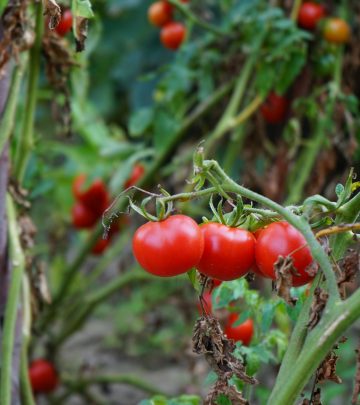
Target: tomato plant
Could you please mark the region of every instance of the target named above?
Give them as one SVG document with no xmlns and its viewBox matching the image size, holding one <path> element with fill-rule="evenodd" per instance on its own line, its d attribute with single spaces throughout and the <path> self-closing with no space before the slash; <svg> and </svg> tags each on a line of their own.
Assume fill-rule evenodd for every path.
<svg viewBox="0 0 360 405">
<path fill-rule="evenodd" d="M 237 342 L 242 342 L 245 346 L 249 345 L 252 339 L 254 332 L 254 323 L 252 319 L 248 319 L 237 325 L 233 325 L 238 323 L 239 315 L 232 312 L 229 317 L 224 329 L 224 333 L 226 334 L 229 339 L 232 339 Z"/>
<path fill-rule="evenodd" d="M 310 30 L 314 30 L 319 22 L 325 15 L 325 9 L 321 4 L 313 2 L 304 2 L 301 6 L 299 12 L 298 18 L 298 22 L 299 26 L 305 29 Z"/>
<path fill-rule="evenodd" d="M 346 21 L 342 19 L 338 18 L 330 18 L 326 20 L 323 31 L 323 35 L 325 40 L 331 43 L 338 44 L 343 44 L 349 41 L 351 33 L 350 28 Z"/>
<path fill-rule="evenodd" d="M 132 244 L 134 255 L 141 266 L 148 272 L 161 277 L 169 277 L 185 273 L 198 264 L 204 249 L 204 239 L 201 230 L 195 221 L 189 217 L 182 215 L 174 215 L 162 221 L 156 222 L 149 222 L 138 228 L 134 235 Z"/>
<path fill-rule="evenodd" d="M 161 30 L 160 37 L 162 44 L 167 48 L 174 51 L 178 49 L 181 45 L 185 38 L 186 32 L 186 28 L 182 23 L 178 22 L 170 22 L 164 26 Z"/>
<path fill-rule="evenodd" d="M 172 21 L 173 14 L 173 10 L 171 5 L 165 1 L 156 1 L 149 7 L 148 14 L 148 18 L 150 22 L 154 25 L 158 27 L 162 27 L 166 24 Z"/>
<path fill-rule="evenodd" d="M 62 37 L 63 37 L 68 33 L 71 31 L 72 27 L 73 19 L 71 10 L 67 9 L 63 11 L 59 24 L 58 24 L 55 29 L 56 33 Z"/>
<path fill-rule="evenodd" d="M 292 276 L 294 286 L 300 286 L 308 283 L 313 277 L 306 271 L 313 262 L 312 256 L 305 239 L 302 234 L 287 222 L 281 221 L 271 224 L 261 232 L 257 240 L 255 252 L 256 259 L 256 263 L 262 273 L 270 278 L 275 279 L 275 270 L 274 266 L 280 256 L 286 257 L 290 256 L 293 260 L 295 271 Z"/>
<path fill-rule="evenodd" d="M 57 387 L 59 383 L 59 379 L 55 368 L 52 363 L 44 359 L 39 359 L 32 361 L 29 367 L 29 376 L 31 385 L 34 393 L 49 393 L 54 391 Z"/>
</svg>

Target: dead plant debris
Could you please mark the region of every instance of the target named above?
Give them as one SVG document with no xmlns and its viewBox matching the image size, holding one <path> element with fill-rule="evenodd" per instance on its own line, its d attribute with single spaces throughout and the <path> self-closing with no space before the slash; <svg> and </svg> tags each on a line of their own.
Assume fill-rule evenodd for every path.
<svg viewBox="0 0 360 405">
<path fill-rule="evenodd" d="M 293 275 L 299 275 L 296 269 L 294 266 L 292 257 L 288 256 L 287 257 L 279 256 L 278 259 L 274 265 L 276 279 L 274 283 L 274 289 L 277 294 L 282 298 L 290 305 L 294 306 L 298 300 L 291 296 L 290 289 L 293 285 Z"/>
<path fill-rule="evenodd" d="M 309 320 L 307 326 L 310 330 L 314 328 L 319 322 L 321 318 L 321 316 L 326 305 L 329 295 L 326 291 L 319 287 L 316 287 L 314 291 L 314 296 L 312 304 L 310 309 L 310 313 Z"/>
</svg>

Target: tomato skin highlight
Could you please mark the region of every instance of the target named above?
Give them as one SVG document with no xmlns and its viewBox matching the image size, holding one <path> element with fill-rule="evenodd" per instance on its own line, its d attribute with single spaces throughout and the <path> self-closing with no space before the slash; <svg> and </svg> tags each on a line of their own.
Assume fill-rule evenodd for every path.
<svg viewBox="0 0 360 405">
<path fill-rule="evenodd" d="M 81 204 L 99 216 L 101 216 L 109 204 L 110 197 L 103 181 L 99 179 L 95 179 L 88 188 L 89 189 L 84 190 L 83 187 L 86 180 L 86 174 L 80 174 L 74 179 L 73 184 L 72 190 L 75 197 Z"/>
<path fill-rule="evenodd" d="M 200 272 L 210 277 L 223 281 L 233 280 L 243 276 L 249 271 L 254 263 L 255 245 L 255 237 L 249 231 L 238 228 L 232 228 L 222 224 L 216 223 L 205 223 L 200 228 L 204 236 L 204 251 L 197 268 Z"/>
<path fill-rule="evenodd" d="M 97 222 L 99 217 L 98 216 L 98 215 L 85 206 L 80 202 L 76 202 L 72 208 L 72 222 L 74 227 L 78 229 L 85 229 L 93 227 Z"/>
<path fill-rule="evenodd" d="M 245 321 L 237 326 L 232 326 L 239 318 L 239 314 L 232 313 L 229 317 L 224 329 L 224 333 L 226 334 L 228 338 L 233 340 L 236 342 L 241 341 L 245 346 L 249 345 L 252 339 L 254 332 L 254 324 L 252 319 L 250 318 Z"/>
<path fill-rule="evenodd" d="M 134 235 L 132 243 L 134 256 L 141 266 L 149 273 L 162 277 L 169 277 L 178 275 L 186 272 L 197 265 L 203 252 L 204 246 L 204 239 L 199 226 L 192 218 L 184 215 L 173 215 L 162 221 L 158 222 L 149 222 L 138 228 Z"/>
<path fill-rule="evenodd" d="M 288 108 L 288 102 L 285 97 L 280 96 L 273 92 L 271 92 L 268 96 L 266 100 L 260 109 L 262 115 L 267 122 L 271 124 L 276 124 L 282 122 L 285 118 Z"/>
<path fill-rule="evenodd" d="M 262 273 L 266 276 L 275 279 L 275 274 L 274 265 L 280 255 L 284 257 L 289 255 L 293 258 L 294 264 L 299 276 L 293 275 L 293 286 L 298 287 L 306 284 L 313 279 L 305 270 L 313 261 L 310 250 L 306 244 L 306 240 L 298 230 L 288 223 L 284 221 L 280 221 L 271 224 L 265 229 L 261 233 L 257 240 L 255 252 L 256 263 Z"/>
<path fill-rule="evenodd" d="M 59 23 L 56 27 L 55 30 L 59 36 L 64 37 L 67 33 L 71 31 L 72 27 L 73 19 L 72 15 L 71 10 L 68 9 L 63 12 Z"/>
<path fill-rule="evenodd" d="M 318 23 L 325 15 L 325 10 L 323 6 L 318 4 L 314 2 L 304 2 L 301 6 L 299 11 L 298 18 L 298 25 L 302 28 L 311 31 L 315 29 Z"/>
<path fill-rule="evenodd" d="M 326 22 L 323 33 L 324 39 L 331 43 L 338 44 L 343 44 L 349 41 L 350 37 L 350 28 L 346 21 L 339 18 L 329 18 Z"/>
<path fill-rule="evenodd" d="M 162 27 L 166 24 L 172 21 L 173 11 L 173 7 L 166 1 L 156 1 L 149 7 L 148 12 L 148 19 L 151 24 L 157 27 Z"/>
<path fill-rule="evenodd" d="M 170 22 L 163 27 L 160 34 L 160 38 L 163 45 L 167 48 L 174 51 L 178 49 L 182 43 L 184 39 L 186 34 L 186 30 L 185 26 L 181 23 L 177 22 Z"/>
<path fill-rule="evenodd" d="M 39 359 L 32 361 L 29 367 L 29 377 L 33 392 L 36 393 L 49 393 L 54 391 L 57 387 L 59 383 L 59 379 L 55 368 L 52 363 L 46 360 L 42 359 Z"/>
<path fill-rule="evenodd" d="M 125 189 L 130 187 L 136 184 L 143 176 L 145 172 L 145 169 L 143 165 L 139 163 L 134 166 L 134 167 L 128 180 L 124 183 L 124 187 Z"/>
</svg>

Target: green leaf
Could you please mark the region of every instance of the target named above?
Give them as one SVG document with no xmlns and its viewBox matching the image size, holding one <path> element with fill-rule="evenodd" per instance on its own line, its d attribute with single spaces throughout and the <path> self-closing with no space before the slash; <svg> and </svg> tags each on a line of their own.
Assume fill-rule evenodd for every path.
<svg viewBox="0 0 360 405">
<path fill-rule="evenodd" d="M 219 405 L 232 405 L 232 401 L 225 395 L 224 394 L 220 394 L 217 398 L 216 400 L 216 404 Z"/>
<path fill-rule="evenodd" d="M 75 0 L 75 15 L 81 17 L 88 18 L 92 18 L 95 16 L 94 15 L 91 4 L 89 0 Z"/>
<path fill-rule="evenodd" d="M 340 197 L 342 193 L 343 193 L 345 189 L 343 185 L 341 184 L 337 184 L 335 188 L 336 195 L 339 197 Z"/>
<path fill-rule="evenodd" d="M 167 147 L 177 133 L 180 127 L 180 123 L 176 119 L 176 118 L 167 111 L 163 110 L 159 110 L 155 115 L 154 121 L 154 145 L 157 151 L 161 151 Z"/>
<path fill-rule="evenodd" d="M 129 123 L 129 131 L 130 135 L 134 137 L 138 137 L 144 134 L 146 130 L 148 130 L 152 122 L 154 116 L 154 112 L 153 109 L 149 108 L 142 108 L 131 115 Z"/>
<path fill-rule="evenodd" d="M 191 270 L 187 272 L 188 277 L 194 288 L 197 292 L 200 292 L 200 285 L 199 281 L 197 277 L 197 273 L 196 269 L 191 269 Z"/>
</svg>

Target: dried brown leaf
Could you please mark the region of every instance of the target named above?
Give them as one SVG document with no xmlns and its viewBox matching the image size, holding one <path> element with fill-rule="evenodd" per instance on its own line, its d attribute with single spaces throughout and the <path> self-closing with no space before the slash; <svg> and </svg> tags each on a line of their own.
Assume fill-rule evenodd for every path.
<svg viewBox="0 0 360 405">
<path fill-rule="evenodd" d="M 87 18 L 76 16 L 75 29 L 76 50 L 78 52 L 84 51 L 85 47 L 85 42 L 87 37 L 88 31 L 88 20 Z"/>
<path fill-rule="evenodd" d="M 61 19 L 61 9 L 60 7 L 55 0 L 43 0 L 43 3 L 44 15 L 49 17 L 49 28 L 52 29 L 56 28 L 56 27 L 59 23 Z"/>
<path fill-rule="evenodd" d="M 338 280 L 338 284 L 339 288 L 344 284 L 353 282 L 356 276 L 356 275 L 360 273 L 360 256 L 359 252 L 353 250 L 349 250 L 345 257 L 340 261 L 339 265 L 341 272 L 341 274 Z"/>
<path fill-rule="evenodd" d="M 226 381 L 218 380 L 212 388 L 208 394 L 203 404 L 206 405 L 212 405 L 216 404 L 217 399 L 221 394 L 226 395 L 227 398 L 231 400 L 232 405 L 248 405 L 249 403 L 244 397 L 243 399 L 242 393 L 236 390 L 235 386 L 229 386 Z"/>
<path fill-rule="evenodd" d="M 310 310 L 309 322 L 308 322 L 307 326 L 310 330 L 314 328 L 319 322 L 321 318 L 322 313 L 326 305 L 329 295 L 327 292 L 319 287 L 317 287 L 314 291 L 314 297 Z"/>
<path fill-rule="evenodd" d="M 317 370 L 316 377 L 316 383 L 322 383 L 328 380 L 332 381 L 338 384 L 342 383 L 342 381 L 340 377 L 336 374 L 336 363 L 338 359 L 338 357 L 334 351 L 331 351 L 320 365 Z"/>
<path fill-rule="evenodd" d="M 274 289 L 278 295 L 284 299 L 289 305 L 295 305 L 297 300 L 297 299 L 292 297 L 290 293 L 290 289 L 293 284 L 293 276 L 298 274 L 296 269 L 293 264 L 293 260 L 292 257 L 288 256 L 284 258 L 283 256 L 279 256 L 278 259 L 274 265 L 276 279 L 274 283 Z"/>
</svg>

